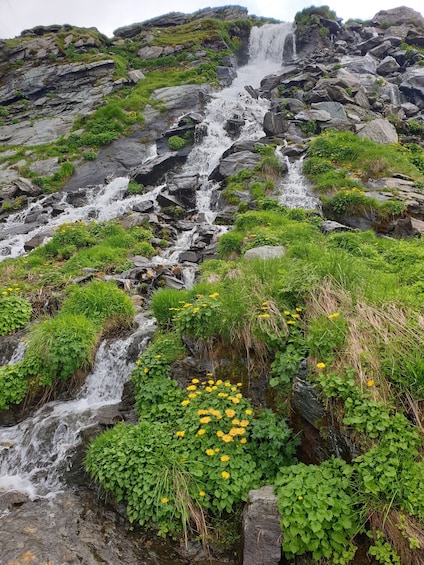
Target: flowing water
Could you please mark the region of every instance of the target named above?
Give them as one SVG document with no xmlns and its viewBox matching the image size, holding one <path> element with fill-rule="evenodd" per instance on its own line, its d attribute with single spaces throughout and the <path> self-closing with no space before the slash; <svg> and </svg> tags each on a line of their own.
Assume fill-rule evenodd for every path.
<svg viewBox="0 0 424 565">
<path fill-rule="evenodd" d="M 137 317 L 138 329 L 130 338 L 102 342 L 97 353 L 93 368 L 77 398 L 66 402 L 57 401 L 46 404 L 31 417 L 12 428 L 0 428 L 0 496 L 12 490 L 24 493 L 35 503 L 52 504 L 50 515 L 58 519 L 67 503 L 62 497 L 68 492 L 64 478 L 75 450 L 81 444 L 83 431 L 96 423 L 98 411 L 105 406 L 119 403 L 124 385 L 131 371 L 132 365 L 127 359 L 129 346 L 138 338 L 140 352 L 148 341 L 154 328 L 154 321 L 143 314 Z M 202 127 L 207 133 L 199 144 L 195 145 L 183 169 L 183 175 L 198 175 L 200 182 L 197 198 L 198 221 L 211 225 L 216 213 L 211 208 L 211 196 L 218 186 L 207 178 L 219 162 L 223 152 L 234 143 L 225 128 L 227 120 L 236 117 L 244 122 L 238 140 L 255 140 L 265 136 L 262 127 L 264 115 L 269 110 L 269 102 L 263 98 L 256 99 L 246 92 L 245 85 L 258 88 L 265 75 L 278 72 L 282 69 L 284 44 L 291 29 L 290 24 L 271 24 L 251 29 L 249 64 L 239 69 L 233 84 L 215 95 L 205 109 L 205 117 Z M 11 215 L 2 227 L 3 239 L 0 243 L 0 259 L 24 254 L 24 244 L 36 234 L 46 234 L 46 238 L 63 222 L 106 220 L 121 216 L 142 200 L 152 200 L 165 187 L 159 186 L 144 195 L 127 196 L 128 178 L 116 178 L 107 185 L 84 189 L 84 196 L 78 206 L 74 205 L 75 195 L 62 194 L 59 203 L 63 211 L 57 215 L 52 214 L 51 196 L 47 196 L 30 206 L 27 210 Z M 315 208 L 307 186 L 301 179 L 300 169 L 289 163 L 289 174 L 280 186 L 281 202 L 289 206 Z M 193 229 L 183 232 L 171 248 L 152 260 L 153 264 L 178 262 L 179 253 L 189 248 L 199 226 L 193 222 Z M 70 560 L 66 563 L 135 563 L 134 559 L 98 561 L 94 557 L 86 561 Z M 44 225 L 31 225 L 31 216 L 38 212 L 44 217 Z M 64 525 L 57 534 L 58 539 L 77 534 Z M 148 560 L 136 563 L 178 563 L 176 559 L 168 561 L 156 557 Z M 186 287 L 193 283 L 194 270 L 185 269 Z M 7 524 L 11 533 L 18 518 L 17 509 Z M 22 507 L 28 509 L 25 520 L 31 520 L 31 502 Z M 16 362 L 21 358 L 23 351 L 19 349 L 11 362 Z M 2 555 L 13 555 L 13 545 L 9 545 Z M 151 155 L 155 155 L 156 149 L 153 145 Z M 26 544 L 27 537 L 23 537 L 22 546 Z M 222 228 L 216 226 L 217 235 Z M 70 505 L 77 504 L 73 498 Z"/>
</svg>

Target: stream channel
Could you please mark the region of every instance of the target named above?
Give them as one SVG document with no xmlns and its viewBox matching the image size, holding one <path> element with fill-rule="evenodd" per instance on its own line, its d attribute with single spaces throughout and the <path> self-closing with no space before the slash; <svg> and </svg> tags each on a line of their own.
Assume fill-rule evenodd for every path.
<svg viewBox="0 0 424 565">
<path fill-rule="evenodd" d="M 0 565 L 15 565 L 29 563 L 36 565 L 91 565 L 102 563 L 113 565 L 158 565 L 200 563 L 233 563 L 228 557 L 209 561 L 198 544 L 184 548 L 157 540 L 152 534 L 132 531 L 125 517 L 125 509 L 97 499 L 96 491 L 79 468 L 79 478 L 75 478 L 75 455 L 87 432 L 108 414 L 108 408 L 119 405 L 123 391 L 137 356 L 147 345 L 154 331 L 155 321 L 147 312 L 139 311 L 131 335 L 101 342 L 93 368 L 75 400 L 48 402 L 30 417 L 15 426 L 0 428 Z M 245 89 L 246 84 L 256 89 L 264 76 L 282 71 L 284 42 L 292 32 L 290 24 L 269 24 L 251 30 L 249 63 L 240 69 L 231 86 L 216 93 L 206 107 L 204 120 L 201 125 L 206 134 L 192 150 L 182 171 L 184 175 L 198 175 L 202 182 L 197 193 L 197 221 L 193 221 L 192 229 L 182 232 L 172 247 L 152 259 L 152 264 L 176 265 L 181 252 L 188 248 L 201 227 L 213 230 L 216 238 L 225 228 L 213 225 L 215 214 L 211 201 L 217 185 L 207 178 L 219 162 L 222 153 L 234 143 L 225 129 L 226 121 L 237 115 L 245 121 L 237 141 L 260 139 L 264 134 L 262 127 L 264 116 L 270 103 L 266 100 L 253 98 Z M 75 194 L 61 193 L 61 213 L 50 214 L 49 195 L 32 204 L 25 210 L 9 216 L 1 229 L 0 259 L 23 255 L 25 243 L 36 235 L 50 231 L 65 222 L 107 220 L 124 215 L 145 199 L 151 200 L 164 188 L 160 185 L 146 194 L 127 196 L 128 178 L 117 178 L 102 186 L 81 189 L 79 206 L 75 205 Z M 301 162 L 288 163 L 289 170 L 280 188 L 282 204 L 291 207 L 318 208 L 301 173 Z M 194 283 L 195 265 L 183 265 L 185 287 Z M 11 359 L 3 362 L 18 362 L 25 348 L 20 346 Z M 41 213 L 44 219 L 43 226 L 31 221 Z M 149 159 L 156 157 L 156 146 L 151 146 Z"/>
</svg>

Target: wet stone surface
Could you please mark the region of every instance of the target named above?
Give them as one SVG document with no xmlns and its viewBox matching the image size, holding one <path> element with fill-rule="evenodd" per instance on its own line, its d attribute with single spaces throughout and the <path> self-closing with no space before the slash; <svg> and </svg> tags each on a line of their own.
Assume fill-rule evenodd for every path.
<svg viewBox="0 0 424 565">
<path fill-rule="evenodd" d="M 25 497 L 11 497 L 9 493 L 0 494 L 0 564 L 5 565 L 94 565 L 99 564 L 118 565 L 175 565 L 232 563 L 225 559 L 218 561 L 208 559 L 200 545 L 192 546 L 187 550 L 177 544 L 172 545 L 163 540 L 131 528 L 127 520 L 111 507 L 105 506 L 95 498 L 95 494 L 88 490 L 81 490 L 77 493 L 68 490 L 51 500 L 25 501 Z"/>
</svg>

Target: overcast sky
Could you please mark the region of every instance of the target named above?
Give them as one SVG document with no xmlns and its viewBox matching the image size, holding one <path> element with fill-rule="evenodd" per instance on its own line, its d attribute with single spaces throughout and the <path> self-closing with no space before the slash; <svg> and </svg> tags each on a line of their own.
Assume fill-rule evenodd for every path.
<svg viewBox="0 0 424 565">
<path fill-rule="evenodd" d="M 186 13 L 190 13 L 202 8 L 232 4 L 239 4 L 248 8 L 250 14 L 271 17 L 284 21 L 292 21 L 296 12 L 306 7 L 325 5 L 336 11 L 337 15 L 345 20 L 352 18 L 369 19 L 380 10 L 406 5 L 424 15 L 423 0 L 325 0 L 321 2 L 316 0 L 248 0 L 242 1 L 218 0 L 50 0 L 0 0 L 0 37 L 5 38 L 13 37 L 20 34 L 22 30 L 31 28 L 37 25 L 62 24 L 66 23 L 83 27 L 96 27 L 109 37 L 113 37 L 113 30 L 125 25 L 138 22 L 174 11 Z"/>
</svg>

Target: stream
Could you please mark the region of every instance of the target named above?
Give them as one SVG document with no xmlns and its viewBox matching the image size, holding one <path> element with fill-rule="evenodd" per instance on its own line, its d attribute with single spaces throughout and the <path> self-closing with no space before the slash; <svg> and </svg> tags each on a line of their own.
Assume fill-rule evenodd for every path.
<svg viewBox="0 0 424 565">
<path fill-rule="evenodd" d="M 75 453 L 80 450 L 85 434 L 94 429 L 105 410 L 119 405 L 124 387 L 135 362 L 129 359 L 128 350 L 136 348 L 137 355 L 147 346 L 155 327 L 155 321 L 144 311 L 136 316 L 133 332 L 126 337 L 103 341 L 98 350 L 93 368 L 75 400 L 48 402 L 31 417 L 11 428 L 0 428 L 0 515 L 2 535 L 0 539 L 0 565 L 15 565 L 23 563 L 58 565 L 63 564 L 157 565 L 199 563 L 234 563 L 229 557 L 214 561 L 209 560 L 198 544 L 185 550 L 132 530 L 125 518 L 125 509 L 100 502 L 81 470 L 77 482 L 69 477 L 75 473 Z M 224 152 L 234 141 L 225 129 L 226 121 L 238 115 L 244 122 L 237 141 L 260 139 L 264 134 L 262 127 L 264 116 L 270 105 L 267 100 L 253 98 L 245 89 L 246 84 L 256 89 L 264 76 L 281 71 L 286 37 L 292 32 L 290 24 L 268 24 L 251 30 L 249 63 L 240 69 L 231 86 L 216 94 L 207 106 L 202 126 L 206 132 L 201 142 L 193 148 L 182 171 L 183 175 L 198 175 L 201 181 L 197 196 L 198 220 L 191 229 L 182 232 L 173 246 L 152 259 L 152 264 L 176 265 L 180 252 L 187 249 L 201 226 L 206 224 L 218 236 L 225 228 L 212 224 L 216 214 L 210 202 L 217 185 L 207 179 Z M 56 227 L 65 222 L 107 220 L 123 215 L 145 199 L 153 200 L 164 186 L 159 186 L 144 195 L 127 196 L 128 178 L 117 178 L 104 186 L 81 189 L 80 202 L 75 206 L 75 193 L 59 195 L 61 213 L 52 215 L 51 194 L 30 205 L 26 210 L 10 215 L 2 227 L 2 239 L 0 243 L 0 260 L 25 254 L 25 244 L 36 235 L 48 237 Z M 301 173 L 301 161 L 288 161 L 288 173 L 279 187 L 281 204 L 291 207 L 318 208 L 318 203 L 313 198 Z M 184 286 L 189 287 L 194 281 L 195 271 L 187 267 L 184 277 Z M 21 347 L 9 362 L 17 362 L 22 354 Z M 157 154 L 153 146 L 150 155 Z M 39 215 L 44 221 L 40 226 Z"/>
</svg>

